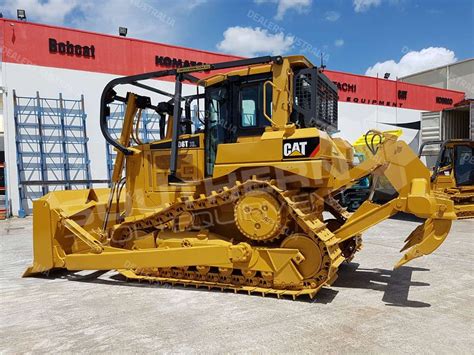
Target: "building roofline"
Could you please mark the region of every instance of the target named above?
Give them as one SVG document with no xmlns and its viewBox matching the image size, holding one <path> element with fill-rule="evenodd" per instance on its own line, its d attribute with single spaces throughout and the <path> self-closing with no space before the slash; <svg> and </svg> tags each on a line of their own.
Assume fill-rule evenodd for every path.
<svg viewBox="0 0 474 355">
<path fill-rule="evenodd" d="M 382 82 L 398 82 L 407 85 L 425 88 L 434 88 L 434 87 L 427 85 L 415 83 L 401 81 L 399 77 L 398 80 L 386 79 L 379 77 L 379 78 L 371 76 L 361 74 L 357 74 L 335 70 L 330 69 L 326 69 L 322 72 L 326 71 L 345 75 L 358 77 L 365 78 L 369 78 L 374 80 L 378 80 Z M 463 91 L 441 88 L 437 88 L 442 90 L 457 93 L 464 93 Z"/>
<path fill-rule="evenodd" d="M 418 75 L 426 73 L 432 71 L 440 69 L 449 67 L 467 62 L 472 61 L 474 61 L 474 56 L 473 58 L 469 58 L 458 61 L 450 64 L 444 65 L 421 71 L 408 75 L 401 77 L 398 79 L 403 79 L 412 77 Z"/>
<path fill-rule="evenodd" d="M 192 50 L 198 52 L 220 56 L 227 57 L 234 57 L 237 59 L 242 59 L 245 57 L 237 56 L 232 54 L 228 54 L 210 51 L 194 48 L 175 45 L 159 42 L 154 42 L 154 41 L 128 37 L 124 37 L 117 35 L 106 34 L 98 32 L 90 31 L 85 30 L 76 28 L 60 26 L 40 23 L 28 21 L 22 21 L 13 19 L 5 18 L 0 18 L 0 21 L 5 22 L 12 22 L 22 24 L 26 23 L 31 25 L 50 28 L 72 31 L 112 38 L 117 39 L 136 42 L 146 43 L 164 46 L 167 47 L 180 49 L 187 50 Z"/>
</svg>

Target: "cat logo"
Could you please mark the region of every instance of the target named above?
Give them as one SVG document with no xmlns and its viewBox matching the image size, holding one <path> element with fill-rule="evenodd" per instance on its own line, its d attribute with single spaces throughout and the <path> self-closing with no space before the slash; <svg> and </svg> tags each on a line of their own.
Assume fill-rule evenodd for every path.
<svg viewBox="0 0 474 355">
<path fill-rule="evenodd" d="M 284 153 L 284 157 L 298 157 L 305 156 L 306 154 L 306 150 L 307 142 L 305 141 L 298 142 L 294 141 L 296 142 L 291 142 L 285 143 L 283 147 Z"/>
<path fill-rule="evenodd" d="M 310 138 L 294 139 L 287 139 L 283 141 L 283 159 L 313 158 L 319 151 L 319 137 L 308 137 Z"/>
</svg>

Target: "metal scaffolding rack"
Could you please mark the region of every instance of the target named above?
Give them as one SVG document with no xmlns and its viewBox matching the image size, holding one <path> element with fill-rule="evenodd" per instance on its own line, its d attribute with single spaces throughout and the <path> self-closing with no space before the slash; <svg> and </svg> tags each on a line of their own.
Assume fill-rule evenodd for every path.
<svg viewBox="0 0 474 355">
<path fill-rule="evenodd" d="M 16 139 L 17 162 L 20 203 L 19 216 L 23 217 L 32 211 L 32 201 L 52 191 L 65 189 L 65 190 L 85 188 L 90 188 L 93 183 L 106 183 L 107 180 L 91 180 L 89 155 L 87 143 L 86 120 L 83 95 L 79 100 L 64 99 L 60 93 L 58 98 L 44 98 L 37 92 L 35 97 L 25 97 L 19 96 L 13 91 Z"/>
</svg>

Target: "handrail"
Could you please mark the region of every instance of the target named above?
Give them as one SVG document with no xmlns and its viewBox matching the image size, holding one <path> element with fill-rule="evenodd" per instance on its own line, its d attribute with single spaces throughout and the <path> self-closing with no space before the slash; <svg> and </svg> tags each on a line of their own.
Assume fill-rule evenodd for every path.
<svg viewBox="0 0 474 355">
<path fill-rule="evenodd" d="M 272 127 L 274 127 L 279 128 L 279 127 L 268 115 L 266 111 L 266 101 L 267 103 L 266 96 L 266 88 L 269 83 L 272 87 L 273 87 L 278 91 L 279 91 L 280 93 L 281 89 L 277 87 L 274 83 L 268 80 L 264 82 L 263 87 L 263 114 L 266 119 L 271 123 Z M 272 104 L 273 106 L 273 101 Z"/>
<path fill-rule="evenodd" d="M 194 72 L 204 72 L 252 65 L 268 63 L 272 62 L 278 64 L 282 64 L 283 60 L 282 56 L 263 56 L 254 58 L 237 60 L 206 65 L 157 71 L 122 77 L 111 80 L 104 88 L 101 96 L 100 115 L 100 125 L 101 131 L 106 141 L 125 155 L 129 155 L 133 154 L 132 150 L 125 147 L 115 140 L 111 135 L 108 129 L 107 123 L 108 109 L 108 104 L 115 101 L 125 102 L 125 98 L 118 96 L 114 89 L 116 86 L 130 84 L 151 91 L 156 91 L 146 85 L 138 83 L 140 81 L 160 78 L 168 76 L 173 76 L 178 80 L 190 80 L 191 76 L 187 74 Z M 175 98 L 176 94 L 170 94 L 171 97 Z"/>
</svg>

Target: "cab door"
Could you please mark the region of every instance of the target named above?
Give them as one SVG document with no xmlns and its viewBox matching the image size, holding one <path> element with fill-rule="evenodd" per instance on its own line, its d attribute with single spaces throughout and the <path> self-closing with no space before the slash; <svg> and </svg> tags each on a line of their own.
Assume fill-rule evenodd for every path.
<svg viewBox="0 0 474 355">
<path fill-rule="evenodd" d="M 206 164 L 206 176 L 212 176 L 217 155 L 217 151 L 220 144 L 237 143 L 240 137 L 259 136 L 264 132 L 266 126 L 270 124 L 263 114 L 263 98 L 264 82 L 271 79 L 271 73 L 266 73 L 242 78 L 237 76 L 231 77 L 224 81 L 220 84 L 206 89 L 206 124 L 205 128 L 206 136 L 205 142 Z M 265 108 L 267 115 L 271 116 L 272 106 L 272 93 L 271 86 L 267 84 L 266 106 Z"/>
</svg>

